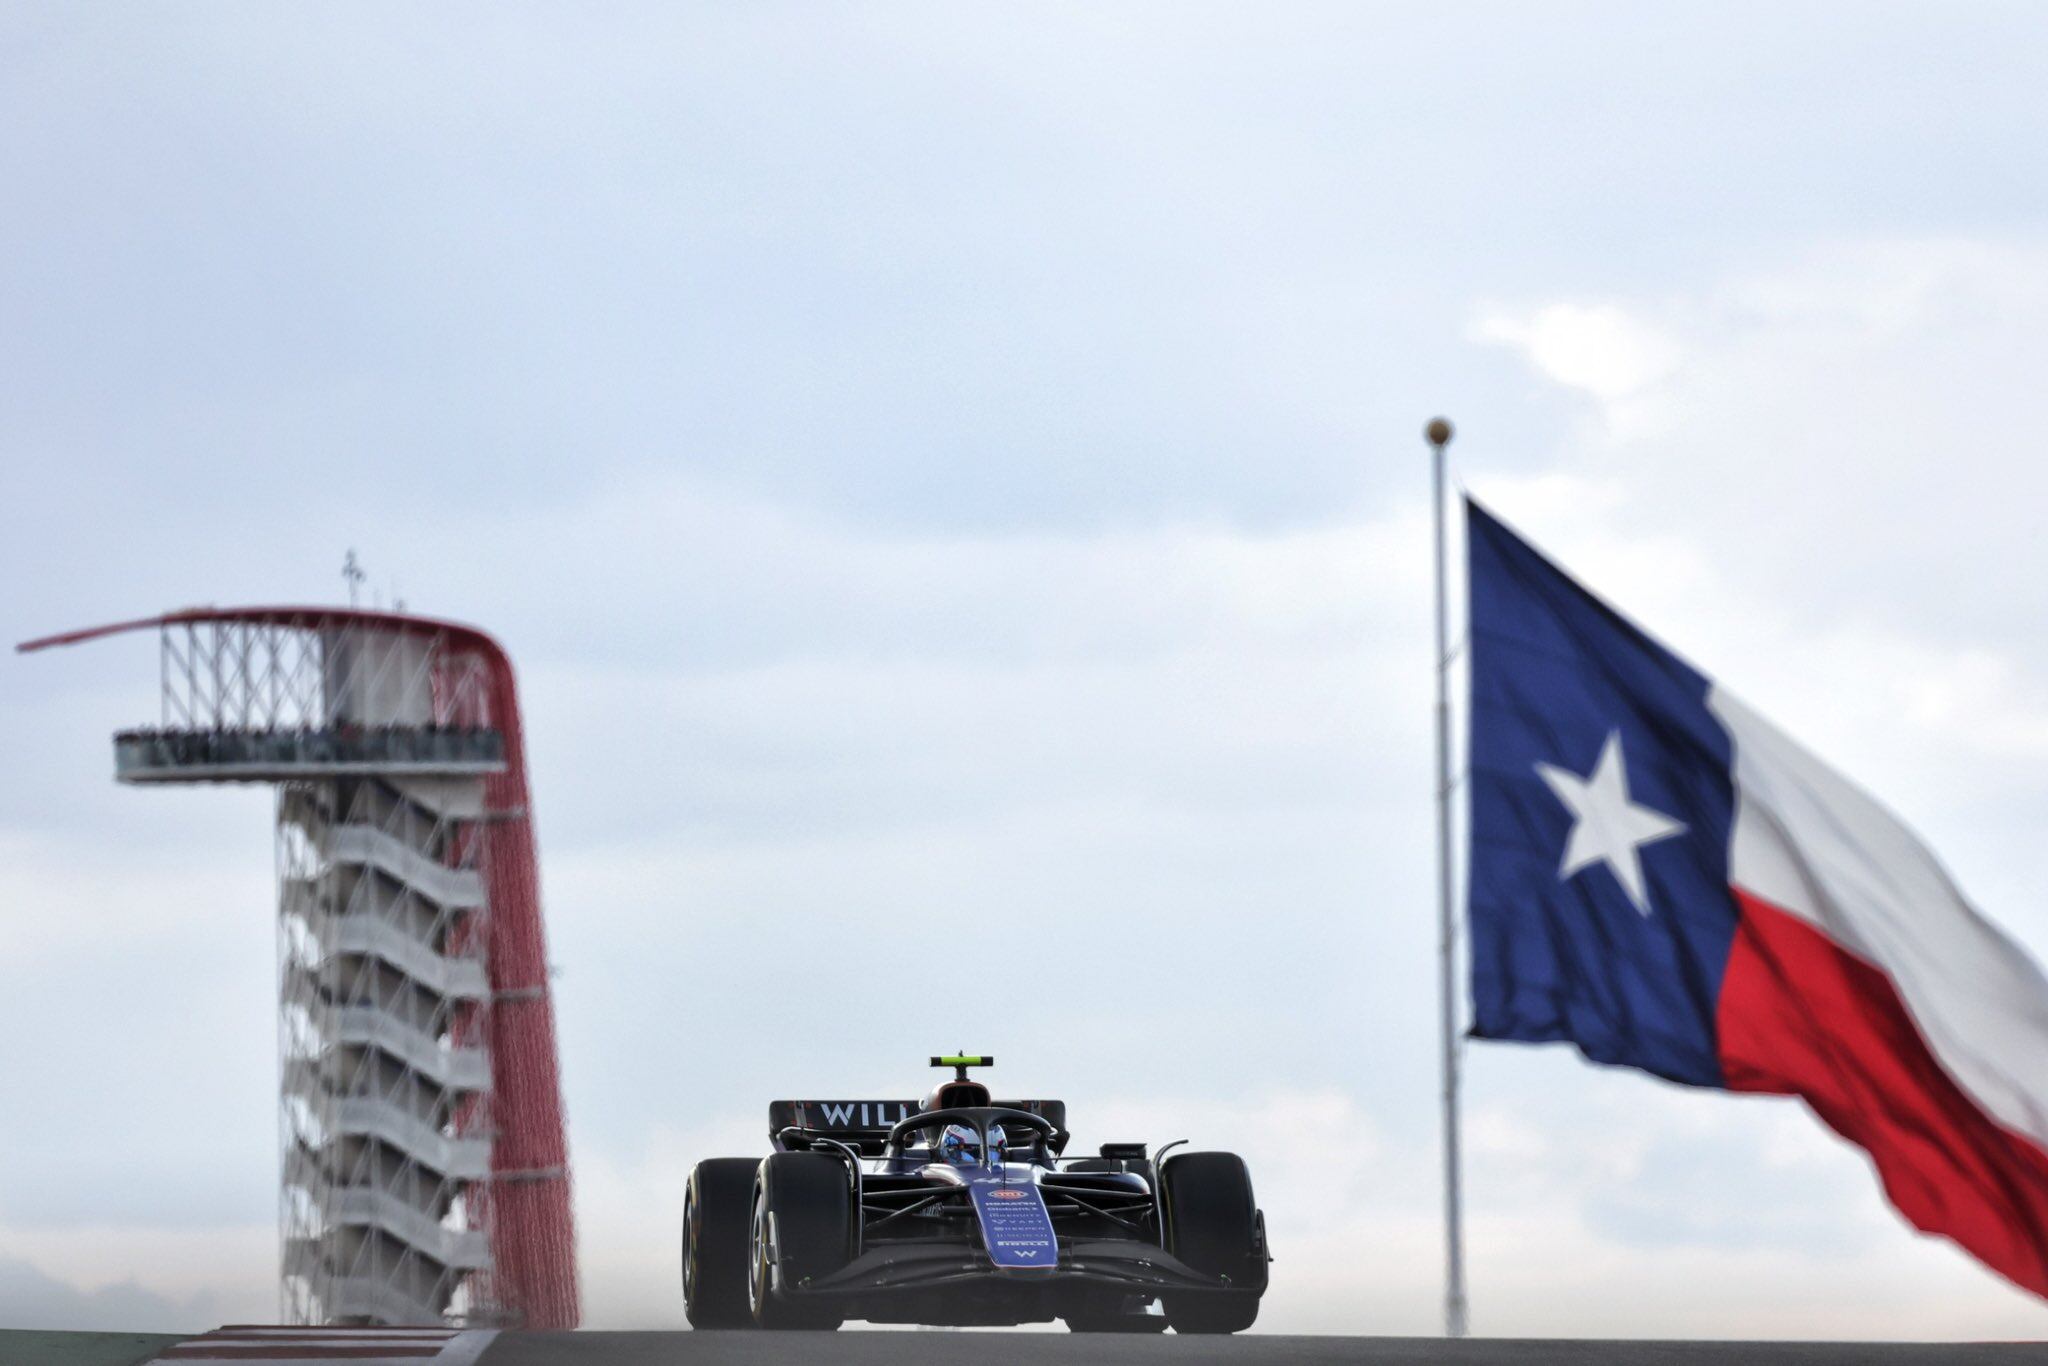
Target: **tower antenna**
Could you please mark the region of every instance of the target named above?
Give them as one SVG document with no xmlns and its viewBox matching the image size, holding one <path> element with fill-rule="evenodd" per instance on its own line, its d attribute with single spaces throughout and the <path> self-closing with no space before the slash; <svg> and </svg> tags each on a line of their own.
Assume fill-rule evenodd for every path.
<svg viewBox="0 0 2048 1366">
<path fill-rule="evenodd" d="M 364 582 L 367 576 L 360 564 L 355 550 L 351 547 L 347 550 L 341 573 L 348 586 L 349 603 L 352 608 L 358 605 L 359 586 Z"/>
</svg>

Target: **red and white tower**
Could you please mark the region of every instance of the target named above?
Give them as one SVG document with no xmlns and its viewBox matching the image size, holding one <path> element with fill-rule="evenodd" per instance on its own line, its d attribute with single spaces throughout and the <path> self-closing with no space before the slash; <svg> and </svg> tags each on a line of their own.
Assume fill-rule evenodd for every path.
<svg viewBox="0 0 2048 1366">
<path fill-rule="evenodd" d="M 277 788 L 282 1313 L 288 1322 L 413 1324 L 445 1320 L 568 1329 L 579 1320 L 569 1174 L 530 798 L 512 664 L 496 641 L 473 627 L 393 612 L 309 607 L 204 608 L 49 637 L 19 647 L 31 651 L 146 628 L 160 633 L 160 724 L 115 735 L 116 779 L 127 784 L 265 782 Z"/>
</svg>

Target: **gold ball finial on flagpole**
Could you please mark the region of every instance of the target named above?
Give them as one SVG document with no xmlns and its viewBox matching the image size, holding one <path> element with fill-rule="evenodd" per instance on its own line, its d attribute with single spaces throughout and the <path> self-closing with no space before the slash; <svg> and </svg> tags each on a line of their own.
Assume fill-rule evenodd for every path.
<svg viewBox="0 0 2048 1366">
<path fill-rule="evenodd" d="M 1425 429 L 1425 435 L 1430 444 L 1440 450 L 1451 441 L 1455 430 L 1452 423 L 1447 418 L 1437 417 L 1430 421 Z"/>
</svg>

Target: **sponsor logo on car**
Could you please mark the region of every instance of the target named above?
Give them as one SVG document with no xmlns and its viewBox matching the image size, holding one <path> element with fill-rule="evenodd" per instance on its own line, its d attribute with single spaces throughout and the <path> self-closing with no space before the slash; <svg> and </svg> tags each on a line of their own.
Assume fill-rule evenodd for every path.
<svg viewBox="0 0 2048 1366">
<path fill-rule="evenodd" d="M 856 1101 L 844 1102 L 813 1101 L 797 1103 L 799 1111 L 821 1113 L 827 1128 L 886 1127 L 916 1112 L 912 1104 L 901 1102 L 872 1102 Z"/>
<path fill-rule="evenodd" d="M 1016 1189 L 999 1188 L 988 1193 L 991 1199 L 1013 1200 L 1027 1199 L 1025 1191 Z"/>
</svg>

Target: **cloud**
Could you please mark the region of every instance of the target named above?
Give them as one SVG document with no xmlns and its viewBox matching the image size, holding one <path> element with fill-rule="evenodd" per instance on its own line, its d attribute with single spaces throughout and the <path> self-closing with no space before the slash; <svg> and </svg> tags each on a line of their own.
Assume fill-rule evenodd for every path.
<svg viewBox="0 0 2048 1366">
<path fill-rule="evenodd" d="M 0 918 L 0 967 L 31 965 L 86 948 L 121 948 L 154 941 L 176 947 L 194 933 L 229 931 L 249 921 L 249 902 L 271 894 L 265 871 L 210 845 L 156 859 L 107 860 L 99 842 L 80 843 L 56 833 L 34 835 L 0 828 L 0 902 L 15 912 Z M 253 838 L 242 842 L 246 853 L 259 842 Z"/>
<path fill-rule="evenodd" d="M 247 1269 L 224 1267 L 208 1259 L 197 1276 L 192 1266 L 177 1266 L 176 1253 L 159 1239 L 150 1239 L 171 1258 L 159 1266 L 107 1280 L 103 1265 L 78 1282 L 50 1274 L 34 1261 L 15 1255 L 0 1255 L 0 1327 L 26 1329 L 155 1332 L 199 1331 L 229 1320 L 266 1321 L 275 1316 L 275 1296 L 246 1293 Z M 179 1251 L 205 1257 L 203 1246 L 188 1240 Z M 11 1246 L 20 1247 L 25 1242 L 1 1227 Z M 78 1261 L 74 1251 L 66 1260 Z"/>
<path fill-rule="evenodd" d="M 1552 303 L 1523 316 L 1497 312 L 1484 315 L 1474 329 L 1479 340 L 1517 347 L 1542 374 L 1562 385 L 1582 391 L 1610 407 L 1670 375 L 1684 359 L 1677 343 L 1659 329 L 1618 306 Z"/>
<path fill-rule="evenodd" d="M 2030 453 L 2048 410 L 2048 398 L 2028 380 L 2048 354 L 2048 247 L 2022 242 L 1941 240 L 1833 243 L 1767 269 L 1741 270 L 1686 294 L 1612 298 L 1589 306 L 1611 333 L 1673 336 L 1685 362 L 1652 385 L 1659 422 L 1653 431 L 1634 428 L 1624 419 L 1639 398 L 1634 387 L 1585 385 L 1560 376 L 1526 324 L 1520 349 L 1534 370 L 1592 397 L 1600 421 L 1557 445 L 1550 471 L 1608 480 L 1625 495 L 1632 532 L 1665 532 L 1682 523 L 1695 546 L 1711 548 L 1728 579 L 1756 598 L 1775 597 L 1811 622 L 1851 615 L 1953 644 L 1970 634 L 2011 621 L 2015 607 L 2040 605 L 2048 575 L 2018 572 L 2009 555 L 2031 538 L 2032 508 L 2048 487 L 2048 469 Z M 1555 306 L 1537 303 L 1521 311 L 1523 318 L 1548 317 Z"/>
<path fill-rule="evenodd" d="M 123 1331 L 168 1331 L 213 1319 L 205 1296 L 181 1306 L 128 1280 L 85 1291 L 44 1274 L 26 1260 L 0 1256 L 0 1326 L 16 1328 Z"/>
</svg>

